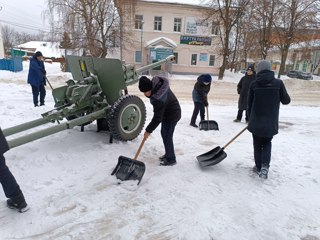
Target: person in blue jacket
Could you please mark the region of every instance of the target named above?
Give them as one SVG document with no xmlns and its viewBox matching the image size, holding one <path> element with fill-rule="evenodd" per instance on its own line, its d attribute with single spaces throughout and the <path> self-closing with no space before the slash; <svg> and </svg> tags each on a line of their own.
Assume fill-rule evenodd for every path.
<svg viewBox="0 0 320 240">
<path fill-rule="evenodd" d="M 8 199 L 7 201 L 7 205 L 10 209 L 14 209 L 19 211 L 20 212 L 24 212 L 28 210 L 28 206 L 26 202 L 23 194 L 16 180 L 6 164 L 4 153 L 9 150 L 9 147 L 7 142 L 1 129 L 0 127 L 0 182 L 4 191 L 5 195 Z"/>
<path fill-rule="evenodd" d="M 41 106 L 45 104 L 45 100 L 46 92 L 45 88 L 46 82 L 46 72 L 45 68 L 44 63 L 42 60 L 43 54 L 39 51 L 37 51 L 30 60 L 29 70 L 28 77 L 28 83 L 32 86 L 33 102 L 35 107 L 39 106 L 38 104 L 39 102 L 39 94 L 40 96 L 40 106 Z"/>
<path fill-rule="evenodd" d="M 210 74 L 200 74 L 202 75 L 198 76 L 197 81 L 194 86 L 192 93 L 192 96 L 194 104 L 194 108 L 190 123 L 190 126 L 198 128 L 198 125 L 196 124 L 196 120 L 199 113 L 200 111 L 200 118 L 202 122 L 205 118 L 205 109 L 208 105 L 208 103 L 207 96 L 210 90 L 212 78 Z"/>
<path fill-rule="evenodd" d="M 271 63 L 265 60 L 261 60 L 257 65 L 256 69 L 257 73 L 256 80 L 252 82 L 249 88 L 248 99 L 248 106 L 247 111 L 249 120 L 247 129 L 252 133 L 253 141 L 255 166 L 253 167 L 254 172 L 258 173 L 260 178 L 268 179 L 268 173 L 271 159 L 272 137 L 278 133 L 280 103 L 285 105 L 290 103 L 291 99 L 287 92 L 283 81 L 275 78 L 274 73 L 271 69 Z"/>
</svg>

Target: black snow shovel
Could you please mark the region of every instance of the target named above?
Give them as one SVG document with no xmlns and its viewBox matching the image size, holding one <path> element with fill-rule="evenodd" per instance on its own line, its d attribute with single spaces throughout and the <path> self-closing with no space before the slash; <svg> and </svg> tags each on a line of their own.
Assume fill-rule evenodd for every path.
<svg viewBox="0 0 320 240">
<path fill-rule="evenodd" d="M 205 167 L 212 166 L 217 164 L 227 157 L 227 155 L 224 151 L 225 148 L 230 144 L 238 137 L 248 128 L 246 127 L 243 129 L 234 137 L 224 146 L 221 148 L 220 146 L 216 147 L 210 151 L 201 155 L 197 156 L 197 159 L 201 167 Z"/>
<path fill-rule="evenodd" d="M 145 172 L 146 167 L 144 163 L 140 161 L 136 160 L 146 140 L 144 137 L 133 159 L 127 157 L 121 156 L 119 156 L 117 165 L 111 174 L 112 175 L 114 175 L 114 173 L 118 180 L 119 179 L 123 181 L 130 180 L 138 180 L 138 184 L 139 184 Z"/>
<path fill-rule="evenodd" d="M 200 121 L 199 125 L 199 129 L 202 130 L 219 130 L 218 124 L 217 122 L 213 120 L 209 120 L 209 115 L 208 106 L 206 106 L 207 120 L 204 120 Z"/>
</svg>

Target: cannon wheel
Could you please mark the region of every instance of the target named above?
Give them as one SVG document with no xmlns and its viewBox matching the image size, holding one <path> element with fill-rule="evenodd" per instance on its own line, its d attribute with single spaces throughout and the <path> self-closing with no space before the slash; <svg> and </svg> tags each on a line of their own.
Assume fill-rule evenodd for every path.
<svg viewBox="0 0 320 240">
<path fill-rule="evenodd" d="M 110 131 L 114 138 L 123 141 L 133 140 L 135 138 L 139 135 L 144 125 L 146 118 L 146 110 L 145 106 L 143 102 L 139 97 L 132 95 L 126 95 L 120 97 L 113 105 L 111 109 L 109 121 L 109 127 Z"/>
</svg>

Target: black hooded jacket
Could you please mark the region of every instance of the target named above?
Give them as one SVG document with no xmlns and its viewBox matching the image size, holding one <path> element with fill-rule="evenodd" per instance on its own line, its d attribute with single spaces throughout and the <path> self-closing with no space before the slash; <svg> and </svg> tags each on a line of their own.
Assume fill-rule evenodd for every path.
<svg viewBox="0 0 320 240">
<path fill-rule="evenodd" d="M 237 86 L 237 91 L 239 95 L 238 105 L 238 109 L 241 110 L 247 110 L 247 102 L 249 87 L 251 83 L 255 80 L 256 76 L 255 72 L 254 71 L 252 75 L 248 75 L 247 73 L 241 78 Z"/>
<path fill-rule="evenodd" d="M 181 116 L 181 108 L 178 100 L 170 88 L 168 79 L 164 77 L 159 77 L 157 76 L 152 79 L 152 94 L 150 98 L 150 102 L 153 106 L 153 110 L 154 114 L 152 119 L 146 128 L 147 133 L 152 133 L 157 127 L 161 122 L 176 122 L 180 120 Z"/>
<path fill-rule="evenodd" d="M 263 70 L 257 74 L 256 79 L 250 86 L 248 96 L 248 109 L 247 109 L 249 118 L 248 129 L 251 133 L 260 137 L 272 137 L 278 133 L 279 110 L 280 106 L 280 102 L 285 105 L 290 103 L 291 99 L 287 92 L 284 84 L 281 80 L 274 77 L 274 72 L 269 70 Z"/>
</svg>

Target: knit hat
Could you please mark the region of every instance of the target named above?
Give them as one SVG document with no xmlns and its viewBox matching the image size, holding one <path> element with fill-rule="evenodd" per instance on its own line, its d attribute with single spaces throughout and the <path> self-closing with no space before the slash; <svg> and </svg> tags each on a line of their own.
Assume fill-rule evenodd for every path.
<svg viewBox="0 0 320 240">
<path fill-rule="evenodd" d="M 252 64 L 250 64 L 247 69 L 247 70 L 251 70 L 254 71 L 254 65 Z"/>
<path fill-rule="evenodd" d="M 43 56 L 43 54 L 39 51 L 37 51 L 34 56 L 37 57 Z"/>
<path fill-rule="evenodd" d="M 260 73 L 258 72 L 265 70 L 269 70 L 270 72 L 271 68 L 271 64 L 270 62 L 265 60 L 261 60 L 257 65 L 257 73 Z"/>
<path fill-rule="evenodd" d="M 205 83 L 210 83 L 212 80 L 212 78 L 210 74 L 202 74 L 197 78 L 198 82 Z"/>
<path fill-rule="evenodd" d="M 148 78 L 146 76 L 142 76 L 141 78 L 140 76 L 139 83 L 139 90 L 142 92 L 146 92 L 152 90 L 152 81 Z"/>
</svg>

